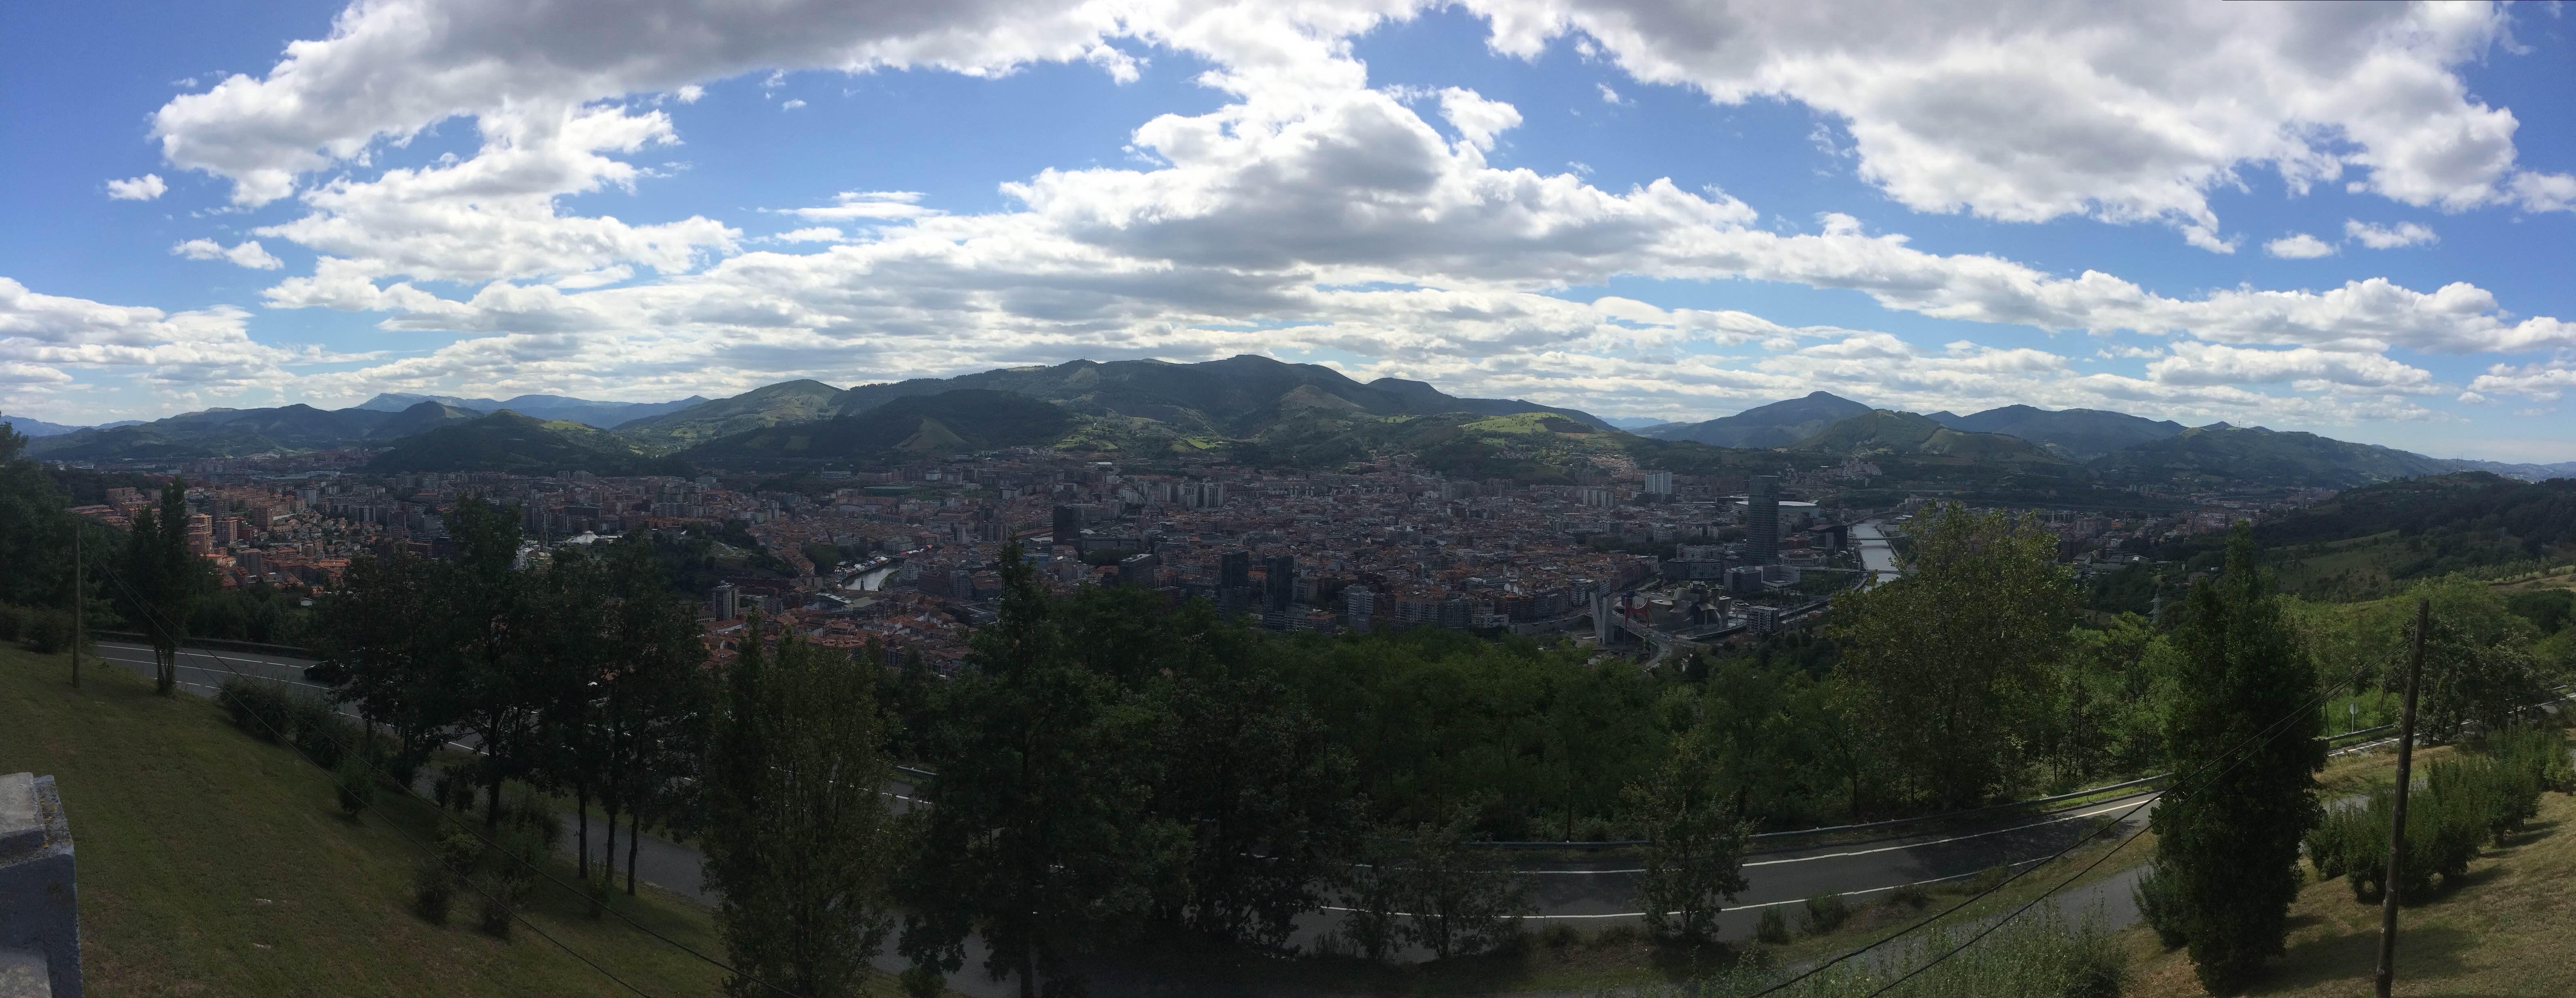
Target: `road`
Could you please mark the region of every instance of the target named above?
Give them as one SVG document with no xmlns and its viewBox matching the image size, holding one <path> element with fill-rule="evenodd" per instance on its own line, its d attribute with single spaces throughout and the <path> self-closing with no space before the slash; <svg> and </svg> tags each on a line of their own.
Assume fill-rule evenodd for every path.
<svg viewBox="0 0 2576 998">
<path fill-rule="evenodd" d="M 1795 907 L 1816 893 L 1844 893 L 1862 901 L 1904 885 L 1963 879 L 1999 864 L 2028 862 L 2063 849 L 2103 820 L 2124 818 L 2130 828 L 2146 819 L 2152 792 L 2039 814 L 2022 814 L 1993 825 L 1757 854 L 1746 865 L 1750 888 L 1718 921 L 1724 938 L 1747 938 L 1765 907 Z M 1632 861 L 1532 865 L 1540 923 L 1562 921 L 1589 929 L 1641 919 L 1635 900 L 1638 871 Z M 209 697 L 234 670 L 315 691 L 323 689 L 301 681 L 302 660 L 282 656 L 189 650 L 180 655 L 181 688 Z M 701 877 L 701 853 L 691 847 L 649 833 L 640 840 L 638 878 L 704 905 L 716 901 Z M 1168 992 L 1174 982 L 1135 979 L 1112 965 L 1092 970 L 1103 993 Z M 103 662 L 149 675 L 153 666 L 148 646 L 103 642 L 99 647 Z M 1002 996 L 1016 992 L 1007 982 L 993 983 L 975 968 L 976 953 L 950 986 L 968 994 Z M 2123 886 L 2094 891 L 2119 925 L 2133 918 Z M 1297 941 L 1309 941 L 1336 926 L 1341 916 L 1327 910 L 1302 919 Z M 910 807 L 911 786 L 891 782 L 887 789 L 896 807 Z M 901 962 L 888 953 L 876 961 L 889 970 L 901 970 Z M 602 828 L 592 828 L 594 859 L 604 846 Z M 569 814 L 563 841 L 567 853 L 575 847 Z"/>
</svg>

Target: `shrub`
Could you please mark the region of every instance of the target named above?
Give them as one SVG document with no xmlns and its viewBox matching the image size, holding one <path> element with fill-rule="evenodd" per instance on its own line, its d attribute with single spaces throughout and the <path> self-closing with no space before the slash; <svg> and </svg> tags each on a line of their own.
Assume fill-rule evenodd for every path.
<svg viewBox="0 0 2576 998">
<path fill-rule="evenodd" d="M 376 778 L 373 770 L 358 753 L 349 753 L 334 770 L 334 785 L 340 807 L 348 817 L 355 819 L 373 803 L 376 791 Z"/>
<path fill-rule="evenodd" d="M 1546 924 L 1537 934 L 1540 943 L 1550 949 L 1559 950 L 1570 948 L 1581 941 L 1581 933 L 1574 926 L 1559 922 Z"/>
<path fill-rule="evenodd" d="M 1969 895 L 1980 895 L 1998 889 L 2012 877 L 2010 865 L 1998 864 L 1984 869 L 1965 883 L 1964 889 Z"/>
<path fill-rule="evenodd" d="M 414 900 L 416 913 L 433 924 L 444 925 L 448 919 L 456 885 L 454 878 L 445 865 L 435 856 L 423 857 L 416 873 L 414 883 Z"/>
<path fill-rule="evenodd" d="M 947 993 L 945 975 L 934 968 L 917 964 L 907 968 L 900 976 L 899 981 L 904 994 L 910 998 L 937 998 Z"/>
<path fill-rule="evenodd" d="M 1919 910 L 1928 906 L 1931 901 L 1929 891 L 1919 884 L 1908 884 L 1898 886 L 1889 891 L 1884 903 L 1888 907 L 1903 907 Z"/>
<path fill-rule="evenodd" d="M 1851 908 L 1844 897 L 1837 893 L 1826 893 L 1809 897 L 1805 902 L 1805 931 L 1813 935 L 1827 934 L 1841 927 L 1851 916 Z"/>
<path fill-rule="evenodd" d="M 19 638 L 22 625 L 24 610 L 15 606 L 0 604 L 0 640 L 15 640 Z"/>
<path fill-rule="evenodd" d="M 2165 873 L 2161 861 L 2147 866 L 2133 888 L 2133 900 L 2142 920 L 2154 931 L 2161 945 L 2168 950 L 2179 948 L 2187 942 L 2177 882 Z"/>
<path fill-rule="evenodd" d="M 1790 942 L 1793 937 L 1787 920 L 1778 907 L 1764 908 L 1758 920 L 1756 930 L 1756 938 L 1762 942 L 1774 945 L 1784 945 Z"/>
<path fill-rule="evenodd" d="M 355 724 L 334 712 L 327 702 L 316 697 L 288 692 L 285 696 L 287 716 L 296 748 L 322 766 L 336 768 L 359 739 L 360 731 Z"/>
<path fill-rule="evenodd" d="M 2404 854 L 2400 857 L 2398 886 L 2402 898 L 2420 901 L 2430 896 L 2437 875 L 2447 882 L 2462 876 L 2487 835 L 2487 799 L 2463 785 L 2464 776 L 2454 772 L 2436 786 L 2410 794 Z M 2345 809 L 2328 816 L 2331 832 L 2310 837 L 2311 859 L 2317 861 L 2321 877 L 2331 877 L 2334 870 L 2347 877 L 2357 902 L 2377 903 L 2386 887 L 2395 792 L 2385 787 L 2373 793 L 2365 807 Z"/>
<path fill-rule="evenodd" d="M 289 695 L 275 683 L 235 676 L 226 680 L 218 690 L 217 701 L 241 729 L 263 740 L 274 742 L 290 737 L 292 706 Z"/>
<path fill-rule="evenodd" d="M 22 610 L 18 625 L 19 635 L 31 651 L 41 654 L 51 654 L 68 650 L 73 643 L 74 623 L 70 614 L 63 610 L 39 607 Z"/>
<path fill-rule="evenodd" d="M 1593 937 L 1595 945 L 1602 946 L 1629 945 L 1645 940 L 1647 935 L 1641 925 L 1633 923 L 1623 923 L 1604 928 Z"/>
</svg>

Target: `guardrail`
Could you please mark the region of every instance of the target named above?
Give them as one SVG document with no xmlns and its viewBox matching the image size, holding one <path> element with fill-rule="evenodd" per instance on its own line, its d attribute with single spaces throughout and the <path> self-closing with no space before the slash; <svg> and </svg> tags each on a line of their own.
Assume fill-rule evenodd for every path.
<svg viewBox="0 0 2576 998">
<path fill-rule="evenodd" d="M 1972 809 L 1944 812 L 1871 822 L 1759 833 L 1749 836 L 1754 842 L 1820 835 L 1872 831 L 1930 822 L 1952 820 L 2003 811 L 2040 806 L 2154 783 L 2171 778 L 2172 774 L 2167 773 L 2055 795 L 2009 802 Z M 1471 842 L 1471 846 L 1513 849 L 1572 849 L 1581 850 L 1647 846 L 1652 840 Z"/>
<path fill-rule="evenodd" d="M 311 649 L 305 648 L 226 639 L 188 638 L 182 641 L 182 647 L 215 650 L 277 655 L 318 660 L 320 656 Z M 141 644 L 151 644 L 149 638 L 141 633 L 92 629 L 88 632 L 93 639 L 120 641 Z"/>
</svg>

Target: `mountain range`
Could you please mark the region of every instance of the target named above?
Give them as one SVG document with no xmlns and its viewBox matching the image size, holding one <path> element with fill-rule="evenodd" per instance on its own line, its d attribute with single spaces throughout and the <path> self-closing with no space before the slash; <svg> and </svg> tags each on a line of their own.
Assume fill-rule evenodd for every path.
<svg viewBox="0 0 2576 998">
<path fill-rule="evenodd" d="M 397 413 L 425 401 L 432 401 L 479 414 L 486 414 L 506 409 L 543 420 L 569 420 L 602 429 L 613 429 L 629 423 L 680 410 L 708 401 L 702 396 L 657 403 L 599 401 L 545 394 L 524 394 L 507 400 L 469 399 L 447 396 L 394 393 L 383 393 L 354 408 Z"/>
<path fill-rule="evenodd" d="M 2453 461 L 2300 433 L 2216 424 L 2195 429 L 2115 412 L 2011 405 L 1964 415 L 1878 409 L 1822 390 L 1705 422 L 1646 425 L 1633 434 L 1589 413 L 1523 401 L 1450 396 L 1423 382 L 1387 378 L 1361 383 L 1327 367 L 1240 356 L 1211 362 L 1081 361 L 842 388 L 809 379 L 779 383 L 729 397 L 641 405 L 528 394 L 504 401 L 386 393 L 352 408 L 211 409 L 144 423 L 77 429 L 24 421 L 47 432 L 29 451 L 54 460 L 177 460 L 337 447 L 395 445 L 384 466 L 423 470 L 544 468 L 551 462 L 606 473 L 606 468 L 877 463 L 1010 446 L 1042 446 L 1140 457 L 1201 453 L 1256 464 L 1334 469 L 1396 455 L 1448 474 L 1574 481 L 1606 465 L 1728 472 L 1778 471 L 1830 456 L 1889 461 L 1898 480 L 2023 478 L 2040 490 L 2173 480 L 2343 487 L 2467 469 L 2535 479 L 2576 474 L 2576 466 Z"/>
</svg>

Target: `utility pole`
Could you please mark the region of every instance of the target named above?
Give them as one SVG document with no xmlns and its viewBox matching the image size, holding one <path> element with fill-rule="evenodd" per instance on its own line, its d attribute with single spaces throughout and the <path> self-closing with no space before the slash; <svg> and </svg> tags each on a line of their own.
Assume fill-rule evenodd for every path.
<svg viewBox="0 0 2576 998">
<path fill-rule="evenodd" d="M 2391 833 L 2391 844 L 2383 890 L 2382 932 L 2375 986 L 2377 998 L 2389 998 L 2393 985 L 2399 892 L 2411 769 L 2412 739 L 2415 728 L 2417 699 L 2425 636 L 2429 622 L 2429 598 L 2419 598 L 2418 617 L 2413 637 L 2402 716 Z"/>
<path fill-rule="evenodd" d="M 75 689 L 80 689 L 81 651 L 85 634 L 84 621 L 84 585 L 81 549 L 81 526 L 79 518 L 75 517 L 72 522 L 73 531 L 74 583 L 72 594 L 74 629 L 71 645 L 72 682 Z"/>
</svg>

